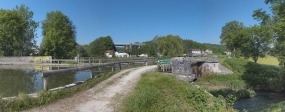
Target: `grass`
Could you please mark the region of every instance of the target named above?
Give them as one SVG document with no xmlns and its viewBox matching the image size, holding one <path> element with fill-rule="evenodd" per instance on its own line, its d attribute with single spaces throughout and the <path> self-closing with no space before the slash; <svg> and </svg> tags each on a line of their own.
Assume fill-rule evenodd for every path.
<svg viewBox="0 0 285 112">
<path fill-rule="evenodd" d="M 270 56 L 266 56 L 268 57 L 260 58 L 259 59 L 258 58 L 257 63 L 261 64 L 272 65 L 280 66 L 279 65 L 279 63 L 276 57 Z M 255 61 L 251 58 L 247 59 L 252 62 L 253 62 Z"/>
<path fill-rule="evenodd" d="M 276 104 L 274 104 L 264 108 L 258 112 L 284 112 L 285 110 L 285 101 L 281 102 L 280 102 Z"/>
<path fill-rule="evenodd" d="M 173 76 L 161 73 L 155 72 L 149 72 L 144 74 L 143 74 L 136 87 L 134 91 L 124 100 L 120 111 L 128 112 L 149 111 L 165 111 L 169 112 L 178 111 L 235 111 L 231 107 L 231 101 L 220 97 L 216 98 L 217 97 L 211 97 L 204 89 L 195 87 L 184 81 L 180 80 Z"/>
</svg>

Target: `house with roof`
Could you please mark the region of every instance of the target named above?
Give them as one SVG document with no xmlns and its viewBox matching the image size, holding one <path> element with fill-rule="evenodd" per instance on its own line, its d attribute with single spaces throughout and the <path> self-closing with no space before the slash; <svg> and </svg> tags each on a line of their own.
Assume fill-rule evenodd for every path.
<svg viewBox="0 0 285 112">
<path fill-rule="evenodd" d="M 202 54 L 201 50 L 199 49 L 192 49 L 192 54 L 198 55 Z"/>
<path fill-rule="evenodd" d="M 108 50 L 105 52 L 105 56 L 111 58 L 113 55 L 113 51 L 112 50 Z"/>
<path fill-rule="evenodd" d="M 209 54 L 212 54 L 213 53 L 211 49 L 207 49 L 205 52 Z"/>
<path fill-rule="evenodd" d="M 223 52 L 227 55 L 231 55 L 232 53 L 229 51 L 228 51 Z"/>
</svg>

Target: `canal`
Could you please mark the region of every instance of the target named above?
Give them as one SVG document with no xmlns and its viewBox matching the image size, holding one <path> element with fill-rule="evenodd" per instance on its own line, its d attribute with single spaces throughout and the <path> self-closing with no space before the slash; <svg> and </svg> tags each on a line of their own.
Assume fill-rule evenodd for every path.
<svg viewBox="0 0 285 112">
<path fill-rule="evenodd" d="M 24 67 L 14 66 L 8 65 L 10 66 L 1 65 L 0 68 L 0 96 L 3 97 L 10 97 L 18 95 L 19 93 L 23 93 L 28 94 L 43 90 L 43 80 L 40 74 L 41 70 L 58 70 L 62 69 L 73 68 L 74 67 L 63 67 L 43 66 L 34 66 Z M 49 85 L 49 89 L 50 89 L 62 86 L 76 82 L 82 81 L 90 78 L 90 72 L 88 71 L 79 71 L 81 72 L 69 73 L 62 74 L 51 76 L 50 76 L 48 81 Z M 94 75 L 97 76 L 103 75 L 105 73 L 112 71 L 112 67 L 102 67 L 101 69 L 97 68 L 94 69 Z M 125 68 L 127 66 L 122 65 L 122 68 Z M 119 70 L 118 66 L 116 69 Z M 22 68 L 20 69 L 15 69 L 16 68 Z M 9 68 L 13 68 L 13 69 L 9 69 Z"/>
</svg>

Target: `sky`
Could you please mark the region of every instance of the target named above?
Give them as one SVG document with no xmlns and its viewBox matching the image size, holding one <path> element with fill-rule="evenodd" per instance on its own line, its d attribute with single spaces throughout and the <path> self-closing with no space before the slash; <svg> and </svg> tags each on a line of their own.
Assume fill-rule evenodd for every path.
<svg viewBox="0 0 285 112">
<path fill-rule="evenodd" d="M 80 44 L 88 44 L 98 38 L 104 36 L 111 36 L 115 44 L 116 43 L 129 43 L 149 41 L 153 39 L 156 35 L 161 36 L 165 36 L 169 34 L 178 35 L 183 39 L 190 39 L 202 43 L 220 44 L 221 29 L 226 23 L 234 20 L 242 22 L 247 26 L 248 26 L 260 23 L 252 18 L 253 11 L 261 8 L 269 13 L 270 13 L 270 5 L 266 5 L 263 0 L 0 0 L 0 9 L 13 9 L 17 5 L 25 4 L 27 6 L 34 12 L 33 20 L 40 22 L 46 18 L 46 14 L 49 12 L 58 10 L 70 18 L 76 27 L 76 41 Z M 43 38 L 41 26 L 41 23 L 36 32 L 38 36 L 37 41 L 37 45 L 39 46 Z"/>
</svg>

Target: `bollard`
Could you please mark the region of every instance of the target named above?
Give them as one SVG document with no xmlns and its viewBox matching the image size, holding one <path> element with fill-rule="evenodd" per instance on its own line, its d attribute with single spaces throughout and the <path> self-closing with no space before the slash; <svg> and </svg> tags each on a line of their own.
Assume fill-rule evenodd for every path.
<svg viewBox="0 0 285 112">
<path fill-rule="evenodd" d="M 121 71 L 121 63 L 119 63 L 119 68 Z"/>
<path fill-rule="evenodd" d="M 90 78 L 94 78 L 94 74 L 93 69 L 88 70 L 90 71 Z"/>
<path fill-rule="evenodd" d="M 43 71 L 41 71 L 41 76 L 43 80 L 43 90 L 46 91 L 48 90 L 48 77 L 43 77 Z"/>
<path fill-rule="evenodd" d="M 113 63 L 112 70 L 113 71 L 115 71 L 115 65 Z"/>
</svg>

